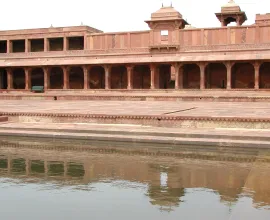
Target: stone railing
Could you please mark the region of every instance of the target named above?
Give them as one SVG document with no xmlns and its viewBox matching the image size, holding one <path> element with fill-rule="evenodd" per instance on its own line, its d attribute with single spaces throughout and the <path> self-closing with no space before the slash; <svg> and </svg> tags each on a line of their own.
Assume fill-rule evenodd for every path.
<svg viewBox="0 0 270 220">
<path fill-rule="evenodd" d="M 109 56 L 113 55 L 117 56 L 126 55 L 151 54 L 150 53 L 152 46 L 149 47 L 137 48 L 111 49 L 93 50 L 85 50 L 63 51 L 58 51 L 38 52 L 16 53 L 0 53 L 0 59 L 34 58 L 58 57 L 74 57 L 79 56 L 77 57 L 84 56 Z M 178 47 L 177 49 L 172 51 L 172 53 L 191 52 L 202 52 L 229 51 L 227 52 L 234 51 L 259 50 L 270 50 L 270 44 L 236 44 L 234 45 L 214 45 L 192 46 L 185 46 L 177 45 Z M 164 53 L 164 51 L 154 52 L 157 53 Z"/>
<path fill-rule="evenodd" d="M 239 51 L 250 50 L 264 50 L 262 49 L 270 50 L 270 43 L 265 43 L 267 44 L 238 44 L 220 45 L 208 45 L 190 46 L 180 46 L 180 51 L 186 52 L 193 51 L 199 52 L 202 51 L 236 51 L 241 50 Z"/>
</svg>

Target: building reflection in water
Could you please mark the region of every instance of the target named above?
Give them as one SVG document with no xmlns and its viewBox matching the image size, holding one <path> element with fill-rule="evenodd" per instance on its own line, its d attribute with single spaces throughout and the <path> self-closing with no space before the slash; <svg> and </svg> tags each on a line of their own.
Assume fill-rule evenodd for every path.
<svg viewBox="0 0 270 220">
<path fill-rule="evenodd" d="M 254 165 L 254 160 L 228 162 L 220 161 L 210 161 L 169 157 L 162 157 L 139 155 L 109 154 L 95 153 L 89 151 L 64 149 L 58 150 L 50 148 L 46 149 L 45 145 L 40 149 L 27 148 L 27 146 L 21 147 L 14 147 L 6 144 L 1 146 L 0 151 L 0 178 L 9 178 L 18 179 L 25 182 L 43 181 L 47 182 L 51 181 L 55 181 L 60 185 L 87 185 L 108 180 L 112 181 L 119 180 L 144 184 L 148 187 L 146 195 L 153 206 L 156 206 L 163 210 L 169 211 L 181 205 L 187 189 L 198 189 L 202 188 L 211 190 L 220 196 L 220 202 L 229 205 L 237 202 L 239 198 L 245 194 L 251 197 L 255 207 L 264 207 L 270 205 L 270 174 L 269 176 L 270 166 L 268 162 L 259 162 Z"/>
</svg>

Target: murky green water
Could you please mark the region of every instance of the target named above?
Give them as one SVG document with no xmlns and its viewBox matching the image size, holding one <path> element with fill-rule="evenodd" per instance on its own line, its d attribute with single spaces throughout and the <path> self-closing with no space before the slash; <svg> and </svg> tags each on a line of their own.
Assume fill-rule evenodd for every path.
<svg viewBox="0 0 270 220">
<path fill-rule="evenodd" d="M 265 220 L 270 220 L 270 153 L 266 150 L 248 149 L 245 154 L 243 149 L 206 149 L 185 147 L 175 148 L 160 146 L 156 148 L 151 146 L 117 146 L 103 144 L 102 146 L 73 143 L 56 143 L 16 141 L 7 140 L 0 141 L 0 219 L 42 220 L 105 219 L 119 220 L 124 219 L 134 220 L 143 219 L 157 219 L 224 220 Z"/>
</svg>

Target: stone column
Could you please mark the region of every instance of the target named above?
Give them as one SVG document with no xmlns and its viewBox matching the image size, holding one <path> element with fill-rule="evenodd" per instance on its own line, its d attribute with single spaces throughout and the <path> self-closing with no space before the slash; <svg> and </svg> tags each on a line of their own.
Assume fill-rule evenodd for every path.
<svg viewBox="0 0 270 220">
<path fill-rule="evenodd" d="M 227 90 L 230 90 L 231 88 L 231 81 L 232 81 L 231 77 L 232 63 L 230 62 L 228 62 L 224 65 L 226 65 L 227 71 Z"/>
<path fill-rule="evenodd" d="M 259 84 L 260 79 L 259 81 L 260 76 L 259 72 L 260 68 L 260 63 L 259 62 L 255 62 L 254 64 L 253 62 L 255 73 L 255 89 L 258 90 L 259 90 L 260 87 Z"/>
<path fill-rule="evenodd" d="M 175 73 L 175 89 L 183 89 L 183 71 L 180 70 L 180 67 L 181 69 L 183 65 L 179 63 L 175 63 L 174 65 Z"/>
<path fill-rule="evenodd" d="M 89 68 L 87 66 L 83 66 L 84 76 L 84 88 L 85 90 L 89 89 Z"/>
<path fill-rule="evenodd" d="M 11 68 L 8 68 L 7 71 L 7 89 L 9 90 L 13 89 L 13 73 Z"/>
<path fill-rule="evenodd" d="M 50 71 L 49 67 L 45 67 L 43 68 L 44 76 L 44 89 L 45 91 L 49 89 L 50 89 L 50 72 L 48 71 Z"/>
<path fill-rule="evenodd" d="M 133 66 L 127 66 L 127 76 L 128 84 L 127 89 L 129 90 L 133 89 Z"/>
<path fill-rule="evenodd" d="M 11 40 L 7 40 L 7 53 L 12 53 L 13 48 L 12 50 L 12 44 Z"/>
<path fill-rule="evenodd" d="M 63 45 L 63 50 L 66 51 L 68 50 L 68 38 L 66 37 L 64 37 L 63 42 L 64 40 Z"/>
<path fill-rule="evenodd" d="M 151 89 L 156 89 L 156 66 L 153 64 L 150 65 L 151 75 Z"/>
<path fill-rule="evenodd" d="M 44 38 L 44 52 L 46 52 L 50 50 L 49 47 L 49 42 L 48 38 Z"/>
<path fill-rule="evenodd" d="M 31 51 L 31 47 L 30 40 L 29 39 L 25 39 L 25 52 L 27 53 Z"/>
<path fill-rule="evenodd" d="M 204 63 L 200 63 L 199 68 L 200 66 L 200 89 L 203 90 L 205 89 L 205 68 L 206 64 Z"/>
<path fill-rule="evenodd" d="M 111 68 L 109 65 L 105 65 L 104 67 L 105 71 L 105 89 L 111 89 L 111 76 L 110 72 Z"/>
<path fill-rule="evenodd" d="M 64 80 L 64 84 L 63 89 L 69 89 L 69 67 L 65 67 L 67 66 L 63 67 Z"/>
<path fill-rule="evenodd" d="M 30 90 L 32 85 L 31 84 L 31 69 L 30 68 L 26 68 L 24 69 L 25 73 L 25 90 Z"/>
</svg>

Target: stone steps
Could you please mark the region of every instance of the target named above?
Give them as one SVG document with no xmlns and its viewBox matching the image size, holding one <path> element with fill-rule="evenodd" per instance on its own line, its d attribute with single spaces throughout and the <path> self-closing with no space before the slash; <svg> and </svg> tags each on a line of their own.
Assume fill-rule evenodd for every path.
<svg viewBox="0 0 270 220">
<path fill-rule="evenodd" d="M 51 128 L 38 128 L 38 126 L 34 126 L 33 128 L 22 126 L 2 126 L 0 130 L 0 136 L 11 136 L 33 138 L 64 139 L 74 140 L 91 141 L 125 142 L 139 143 L 160 144 L 167 144 L 171 146 L 203 146 L 226 147 L 264 148 L 270 148 L 269 131 L 255 133 L 257 134 L 252 136 L 252 132 L 242 132 L 232 131 L 230 132 L 209 130 L 201 131 L 183 130 L 178 132 L 170 130 L 155 128 L 140 128 L 138 127 L 134 128 L 130 127 L 128 132 L 128 127 L 124 127 L 116 129 L 107 129 L 103 127 L 95 129 L 64 129 L 59 126 L 59 129 Z M 155 129 L 159 132 L 151 131 Z"/>
<path fill-rule="evenodd" d="M 197 138 L 204 139 L 202 138 L 215 139 L 241 140 L 260 141 L 270 141 L 270 130 L 262 130 L 258 131 L 252 130 L 248 131 L 248 130 L 218 129 L 175 129 L 152 127 L 144 127 L 138 126 L 134 127 L 130 126 L 122 127 L 108 127 L 100 125 L 90 125 L 83 127 L 71 128 L 66 124 L 63 128 L 63 124 L 50 124 L 52 125 L 45 124 L 29 123 L 19 124 L 12 123 L 0 126 L 0 131 L 4 131 L 10 129 L 16 131 L 23 131 L 54 132 L 58 132 L 79 134 L 88 133 L 86 134 L 109 135 L 124 135 L 147 136 L 163 137 L 174 138 Z"/>
</svg>

